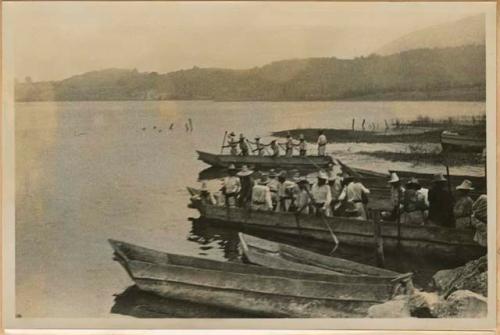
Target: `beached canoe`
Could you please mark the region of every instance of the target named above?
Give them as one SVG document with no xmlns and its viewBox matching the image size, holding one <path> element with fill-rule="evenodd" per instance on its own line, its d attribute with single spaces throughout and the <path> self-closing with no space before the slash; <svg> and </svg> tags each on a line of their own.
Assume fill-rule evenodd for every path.
<svg viewBox="0 0 500 335">
<path fill-rule="evenodd" d="M 252 211 L 242 208 L 228 208 L 208 204 L 196 198 L 192 198 L 189 207 L 197 209 L 203 219 L 218 224 L 235 227 L 243 226 L 248 228 L 328 242 L 332 242 L 331 234 L 325 223 L 334 231 L 341 244 L 365 247 L 374 247 L 374 226 L 373 221 L 339 217 L 329 217 L 324 219 L 315 215 L 299 214 L 287 212 Z M 403 251 L 423 255 L 429 255 L 433 257 L 457 260 L 469 260 L 477 258 L 485 254 L 485 248 L 473 241 L 474 229 L 457 229 L 438 226 L 401 224 L 399 238 L 397 223 L 383 221 L 380 224 L 384 250 Z"/>
<path fill-rule="evenodd" d="M 163 297 L 234 310 L 261 316 L 282 317 L 326 317 L 330 318 L 347 317 L 366 317 L 367 310 L 371 305 L 386 301 L 392 297 L 395 291 L 401 287 L 401 283 L 397 280 L 389 282 L 380 278 L 372 277 L 314 273 L 275 269 L 237 263 L 224 262 L 167 253 L 145 248 L 116 240 L 109 240 L 114 252 L 115 258 L 125 269 L 128 274 L 140 289 Z"/>
<path fill-rule="evenodd" d="M 277 157 L 265 156 L 259 156 L 253 155 L 249 156 L 231 155 L 219 155 L 201 151 L 197 151 L 198 155 L 198 159 L 210 165 L 220 167 L 228 167 L 231 163 L 238 167 L 245 165 L 264 168 L 300 169 L 298 170 L 324 168 L 334 160 L 329 156 L 295 156 L 289 157 L 281 156 Z"/>
<path fill-rule="evenodd" d="M 391 280 L 398 277 L 405 276 L 411 280 L 411 274 L 407 274 L 403 275 L 396 272 L 336 257 L 323 255 L 286 244 L 271 241 L 239 232 L 239 237 L 241 248 L 248 261 L 252 263 L 268 267 L 282 269 L 290 269 L 300 271 L 323 273 L 335 273 L 340 274 L 382 277 Z"/>
<path fill-rule="evenodd" d="M 444 152 L 473 152 L 482 153 L 486 145 L 486 136 L 471 136 L 460 134 L 455 132 L 447 131 L 443 131 L 441 134 L 441 144 Z"/>
</svg>

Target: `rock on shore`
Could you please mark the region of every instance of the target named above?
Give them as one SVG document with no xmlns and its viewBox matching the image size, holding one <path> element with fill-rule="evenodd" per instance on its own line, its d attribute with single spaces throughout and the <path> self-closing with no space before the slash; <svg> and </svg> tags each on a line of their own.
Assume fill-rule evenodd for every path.
<svg viewBox="0 0 500 335">
<path fill-rule="evenodd" d="M 431 285 L 435 287 L 440 294 L 447 296 L 457 290 L 469 290 L 484 296 L 487 296 L 487 257 L 483 256 L 478 259 L 469 262 L 463 266 L 452 269 L 438 271 L 433 277 Z"/>
</svg>

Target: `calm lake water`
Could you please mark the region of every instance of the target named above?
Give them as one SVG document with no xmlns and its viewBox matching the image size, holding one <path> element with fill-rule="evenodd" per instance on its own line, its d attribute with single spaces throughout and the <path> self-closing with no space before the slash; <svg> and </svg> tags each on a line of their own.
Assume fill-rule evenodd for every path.
<svg viewBox="0 0 500 335">
<path fill-rule="evenodd" d="M 132 283 L 123 269 L 113 260 L 108 238 L 118 239 L 170 252 L 222 260 L 238 261 L 236 232 L 210 227 L 188 219 L 198 217 L 197 212 L 186 207 L 189 197 L 184 187 L 197 184 L 198 173 L 209 166 L 197 160 L 195 149 L 219 152 L 225 129 L 250 136 L 261 135 L 266 141 L 272 131 L 301 127 L 350 128 L 352 117 L 382 124 L 384 119 L 412 119 L 419 115 L 427 115 L 436 118 L 484 113 L 485 105 L 479 102 L 287 102 L 136 101 L 132 102 L 66 102 L 16 103 L 16 311 L 23 317 L 125 317 L 114 313 L 131 314 L 115 306 L 111 314 L 116 294 L 122 294 Z M 328 145 L 328 151 L 352 166 L 386 172 L 388 168 L 435 172 L 444 170 L 441 166 L 414 166 L 410 163 L 397 164 L 354 153 L 361 151 L 383 150 L 404 151 L 408 144 L 366 144 L 344 143 Z M 483 174 L 482 166 L 451 168 L 451 174 Z M 369 263 L 374 262 L 369 255 L 357 254 L 346 249 L 338 254 Z M 198 314 L 194 306 L 174 305 L 187 316 L 204 314 L 201 306 Z M 389 258 L 388 266 L 397 269 L 407 266 L 408 261 Z M 144 300 L 148 298 L 128 289 L 124 294 L 132 294 L 124 305 L 123 309 L 134 299 Z M 194 131 L 187 133 L 184 126 L 192 118 Z"/>
</svg>

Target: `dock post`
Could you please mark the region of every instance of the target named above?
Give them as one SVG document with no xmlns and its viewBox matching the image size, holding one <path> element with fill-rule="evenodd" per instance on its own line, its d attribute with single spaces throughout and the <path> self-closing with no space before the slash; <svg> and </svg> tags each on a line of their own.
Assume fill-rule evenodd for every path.
<svg viewBox="0 0 500 335">
<path fill-rule="evenodd" d="M 377 266 L 382 267 L 386 266 L 385 265 L 385 260 L 383 246 L 383 238 L 381 234 L 380 217 L 380 212 L 376 210 L 377 211 L 373 211 L 372 220 L 373 220 L 374 228 L 375 251 L 376 255 Z"/>
</svg>

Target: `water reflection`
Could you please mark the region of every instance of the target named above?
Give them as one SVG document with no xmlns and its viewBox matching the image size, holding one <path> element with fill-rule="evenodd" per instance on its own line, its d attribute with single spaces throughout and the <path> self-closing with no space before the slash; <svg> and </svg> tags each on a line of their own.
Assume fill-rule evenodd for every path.
<svg viewBox="0 0 500 335">
<path fill-rule="evenodd" d="M 115 295 L 114 304 L 111 309 L 110 313 L 130 316 L 138 318 L 247 318 L 252 316 L 237 312 L 216 307 L 198 304 L 177 300 L 164 298 L 157 295 L 140 290 L 137 286 L 134 285 L 129 287 L 120 294 Z"/>
</svg>

